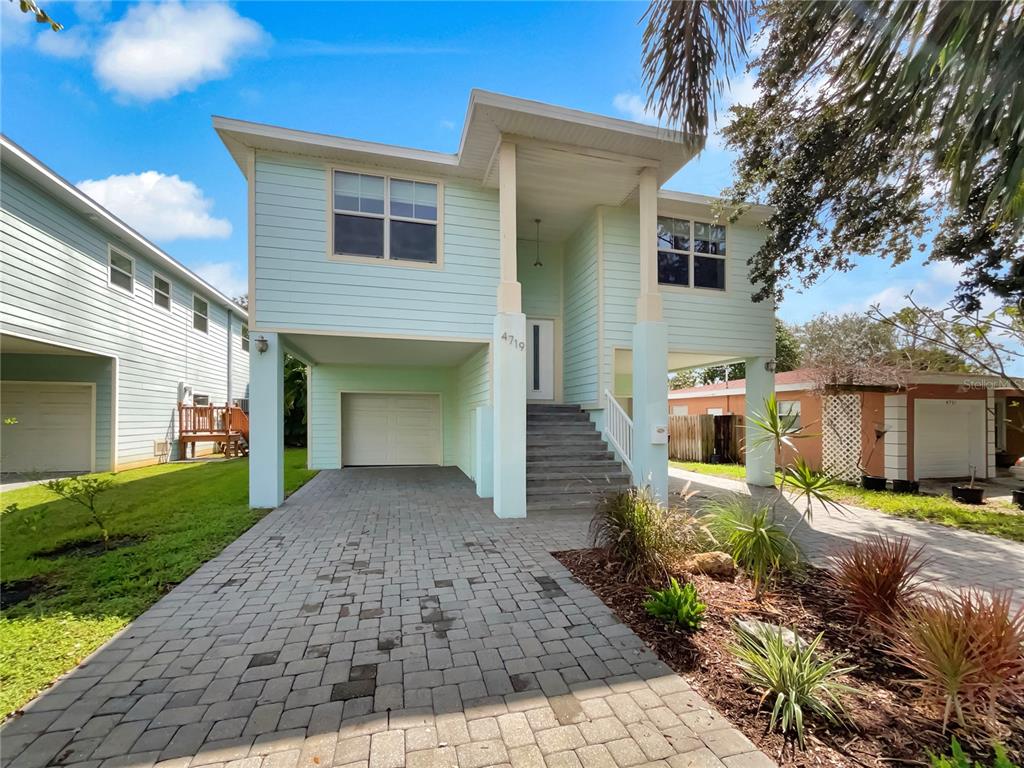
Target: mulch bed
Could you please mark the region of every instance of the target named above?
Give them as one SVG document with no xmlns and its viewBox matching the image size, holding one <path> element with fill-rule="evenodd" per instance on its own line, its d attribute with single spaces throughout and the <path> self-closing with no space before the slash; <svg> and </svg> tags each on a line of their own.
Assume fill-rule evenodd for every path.
<svg viewBox="0 0 1024 768">
<path fill-rule="evenodd" d="M 110 551 L 124 547 L 133 546 L 145 541 L 146 537 L 126 534 L 111 535 L 105 543 L 102 539 L 82 539 L 70 541 L 51 549 L 37 551 L 33 553 L 32 557 L 47 559 L 55 559 L 66 556 L 85 557 L 92 557 L 102 555 Z"/>
<path fill-rule="evenodd" d="M 552 553 L 602 600 L 670 666 L 689 680 L 693 687 L 769 756 L 785 766 L 887 766 L 895 764 L 928 765 L 928 752 L 947 753 L 951 732 L 941 733 L 941 714 L 923 712 L 907 684 L 908 672 L 896 665 L 877 649 L 878 641 L 850 626 L 844 617 L 841 598 L 831 587 L 823 570 L 808 567 L 803 574 L 783 579 L 761 603 L 754 602 L 749 584 L 744 578 L 718 580 L 699 574 L 684 576 L 695 584 L 708 609 L 701 629 L 691 635 L 673 630 L 644 612 L 645 587 L 624 582 L 614 564 L 610 564 L 601 550 L 587 549 Z M 846 652 L 846 663 L 859 665 L 846 682 L 863 695 L 844 699 L 849 729 L 806 720 L 807 748 L 801 751 L 777 733 L 766 732 L 771 706 L 761 709 L 759 695 L 750 687 L 728 649 L 733 642 L 732 619 L 747 617 L 792 627 L 807 641 L 824 632 L 820 653 L 830 656 Z M 1012 715 L 1004 741 L 1018 764 L 1024 754 L 1024 709 L 1019 708 Z M 957 735 L 974 757 L 983 756 L 990 748 Z"/>
</svg>

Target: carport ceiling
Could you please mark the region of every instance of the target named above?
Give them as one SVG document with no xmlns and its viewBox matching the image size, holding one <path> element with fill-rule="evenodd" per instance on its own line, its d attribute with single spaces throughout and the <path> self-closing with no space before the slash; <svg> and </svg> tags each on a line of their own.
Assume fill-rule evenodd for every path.
<svg viewBox="0 0 1024 768">
<path fill-rule="evenodd" d="M 474 353 L 487 346 L 485 342 L 440 341 L 403 338 L 354 337 L 306 334 L 289 334 L 284 337 L 286 345 L 290 344 L 299 355 L 314 363 L 325 364 L 450 367 L 461 363 Z"/>
</svg>

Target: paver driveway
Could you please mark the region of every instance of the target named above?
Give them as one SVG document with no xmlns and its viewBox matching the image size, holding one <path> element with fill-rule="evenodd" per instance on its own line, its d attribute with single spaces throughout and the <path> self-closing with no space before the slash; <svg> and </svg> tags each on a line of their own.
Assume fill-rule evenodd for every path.
<svg viewBox="0 0 1024 768">
<path fill-rule="evenodd" d="M 585 544 L 587 517 L 575 514 L 499 522 L 457 469 L 349 470 L 322 473 L 167 596 L 101 651 L 36 701 L 0 733 L 4 765 L 13 768 L 77 765 L 89 768 L 162 765 L 179 768 L 228 764 L 233 768 L 456 766 L 595 766 L 765 766 L 773 764 L 666 667 L 547 552 Z"/>
</svg>

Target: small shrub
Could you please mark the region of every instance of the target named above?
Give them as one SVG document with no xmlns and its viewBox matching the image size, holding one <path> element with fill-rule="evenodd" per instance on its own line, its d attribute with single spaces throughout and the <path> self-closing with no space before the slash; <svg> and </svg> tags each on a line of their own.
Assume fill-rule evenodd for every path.
<svg viewBox="0 0 1024 768">
<path fill-rule="evenodd" d="M 610 559 L 619 563 L 628 582 L 663 580 L 667 574 L 667 565 L 680 548 L 674 529 L 671 513 L 659 503 L 648 486 L 643 489 L 632 488 L 609 495 L 601 502 L 590 525 L 590 534 L 594 546 L 604 549 Z"/>
<path fill-rule="evenodd" d="M 97 503 L 99 495 L 113 486 L 113 480 L 109 478 L 82 476 L 54 479 L 44 484 L 47 489 L 66 500 L 77 503 L 82 506 L 88 511 L 93 522 L 99 529 L 102 539 L 106 543 L 109 539 L 109 533 L 106 525 L 97 507 Z"/>
<path fill-rule="evenodd" d="M 979 761 L 972 762 L 970 758 L 963 750 L 958 740 L 954 736 L 951 741 L 951 749 L 949 755 L 936 755 L 929 752 L 929 759 L 932 768 L 988 768 L 985 764 Z M 996 743 L 993 747 L 994 755 L 990 768 L 1021 768 L 1009 759 L 1006 748 L 1002 744 Z"/>
<path fill-rule="evenodd" d="M 707 606 L 699 600 L 695 585 L 689 582 L 681 588 L 676 578 L 671 578 L 668 588 L 660 590 L 649 589 L 650 599 L 643 604 L 647 613 L 672 625 L 677 625 L 688 632 L 697 630 L 704 618 Z"/>
<path fill-rule="evenodd" d="M 908 606 L 892 625 L 888 652 L 919 676 L 912 683 L 918 690 L 924 702 L 942 711 L 943 727 L 952 719 L 966 730 L 998 731 L 998 722 L 1003 710 L 1024 697 L 1024 609 L 1011 613 L 1012 595 L 1008 591 L 991 594 L 971 589 L 954 594 L 936 594 L 919 600 Z"/>
<path fill-rule="evenodd" d="M 723 545 L 732 556 L 737 566 L 745 571 L 754 585 L 755 597 L 759 599 L 767 582 L 778 572 L 792 569 L 800 559 L 799 550 L 783 527 L 772 521 L 772 508 L 762 504 L 752 509 L 746 500 L 737 495 L 713 501 L 707 508 L 711 516 L 711 530 L 722 539 Z"/>
<path fill-rule="evenodd" d="M 926 562 L 922 556 L 923 546 L 912 550 L 909 538 L 875 535 L 852 545 L 835 556 L 832 574 L 833 581 L 845 597 L 850 611 L 860 622 L 878 622 L 887 623 L 920 595 L 919 574 Z"/>
<path fill-rule="evenodd" d="M 803 645 L 788 643 L 782 631 L 749 632 L 737 626 L 735 630 L 737 641 L 730 649 L 749 681 L 762 692 L 761 704 L 768 700 L 773 700 L 769 730 L 780 729 L 787 737 L 794 735 L 801 749 L 805 745 L 804 722 L 806 712 L 815 715 L 832 724 L 842 724 L 844 711 L 838 695 L 845 693 L 857 693 L 853 688 L 839 682 L 838 678 L 856 668 L 837 666 L 843 657 L 830 660 L 819 660 L 816 654 L 822 638 L 821 633 L 811 642 Z"/>
</svg>

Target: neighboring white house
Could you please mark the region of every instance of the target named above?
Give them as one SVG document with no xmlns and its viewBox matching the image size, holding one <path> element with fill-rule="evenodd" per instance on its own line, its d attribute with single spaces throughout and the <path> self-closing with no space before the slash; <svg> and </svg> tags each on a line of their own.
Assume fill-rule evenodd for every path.
<svg viewBox="0 0 1024 768">
<path fill-rule="evenodd" d="M 140 466 L 177 457 L 177 402 L 187 390 L 198 403 L 223 404 L 248 397 L 248 336 L 246 311 L 159 249 L 9 139 L 0 136 L 0 411 L 4 420 L 0 437 L 0 468 L 4 472 L 97 471 Z"/>
<path fill-rule="evenodd" d="M 283 353 L 287 350 L 310 364 L 309 459 L 311 467 L 424 464 L 459 466 L 501 517 L 525 516 L 527 508 L 558 509 L 558 484 L 600 479 L 610 447 L 638 484 L 649 483 L 663 497 L 667 492 L 667 370 L 745 360 L 752 377 L 747 395 L 757 402 L 770 391 L 775 319 L 772 303 L 752 303 L 746 261 L 764 239 L 758 227 L 767 210 L 753 207 L 732 224 L 719 217 L 713 198 L 658 189 L 702 149 L 703 137 L 481 91 L 472 92 L 458 152 L 449 154 L 318 134 L 218 117 L 213 125 L 248 181 L 250 318 L 265 351 L 251 356 L 252 427 L 250 504 L 273 507 L 283 499 L 281 435 Z M 752 482 L 771 481 L 771 451 L 755 451 L 747 469 Z"/>
</svg>

